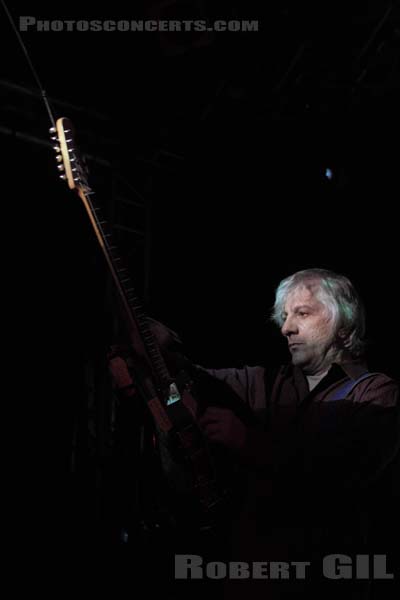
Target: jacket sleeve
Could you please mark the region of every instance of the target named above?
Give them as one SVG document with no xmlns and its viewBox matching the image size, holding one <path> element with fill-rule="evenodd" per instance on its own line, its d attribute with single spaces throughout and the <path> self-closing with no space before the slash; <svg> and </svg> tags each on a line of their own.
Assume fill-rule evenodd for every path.
<svg viewBox="0 0 400 600">
<path fill-rule="evenodd" d="M 196 371 L 195 378 L 200 384 L 201 389 L 199 395 L 207 397 L 208 403 L 214 405 L 224 406 L 230 408 L 246 423 L 254 426 L 259 422 L 264 422 L 266 408 L 265 399 L 266 395 L 265 378 L 265 368 L 257 366 L 248 366 L 238 369 L 234 368 L 218 369 L 207 369 L 196 364 L 194 367 Z M 215 384 L 218 382 L 219 386 Z"/>
</svg>

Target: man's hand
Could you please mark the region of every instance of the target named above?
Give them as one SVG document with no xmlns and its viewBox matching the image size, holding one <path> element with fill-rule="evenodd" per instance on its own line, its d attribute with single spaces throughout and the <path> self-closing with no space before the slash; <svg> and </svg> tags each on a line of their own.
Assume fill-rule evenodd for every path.
<svg viewBox="0 0 400 600">
<path fill-rule="evenodd" d="M 247 428 L 243 423 L 230 409 L 217 407 L 208 407 L 198 422 L 198 424 L 210 441 L 219 443 L 233 450 L 239 450 L 244 447 L 247 434 Z"/>
<path fill-rule="evenodd" d="M 115 386 L 124 397 L 136 395 L 136 390 L 132 376 L 128 364 L 129 357 L 123 357 L 123 350 L 117 346 L 112 346 L 108 356 L 108 367 L 112 377 Z"/>
<path fill-rule="evenodd" d="M 162 323 L 152 318 L 148 317 L 148 323 L 152 332 L 162 350 L 165 349 L 175 343 L 182 344 L 181 340 L 176 332 L 171 329 Z"/>
</svg>

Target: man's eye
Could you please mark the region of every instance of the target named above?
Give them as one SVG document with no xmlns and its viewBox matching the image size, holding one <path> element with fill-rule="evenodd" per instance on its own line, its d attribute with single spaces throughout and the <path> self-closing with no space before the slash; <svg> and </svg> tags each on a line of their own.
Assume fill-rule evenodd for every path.
<svg viewBox="0 0 400 600">
<path fill-rule="evenodd" d="M 299 312 L 300 316 L 303 317 L 308 316 L 309 313 L 308 312 L 304 312 L 303 311 Z"/>
</svg>

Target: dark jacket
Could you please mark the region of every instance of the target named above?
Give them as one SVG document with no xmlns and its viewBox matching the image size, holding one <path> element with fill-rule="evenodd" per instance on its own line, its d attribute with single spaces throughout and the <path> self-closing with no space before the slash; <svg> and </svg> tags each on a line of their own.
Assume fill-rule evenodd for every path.
<svg viewBox="0 0 400 600">
<path fill-rule="evenodd" d="M 306 581 L 232 581 L 228 587 L 230 598 L 251 592 L 250 598 L 283 598 L 304 594 L 338 598 L 365 598 L 372 585 L 364 580 L 331 580 L 322 576 L 321 562 L 326 554 L 337 553 L 352 556 L 373 552 L 368 531 L 371 514 L 380 502 L 380 511 L 391 499 L 384 496 L 392 490 L 387 485 L 399 448 L 399 388 L 397 383 L 385 375 L 377 374 L 362 381 L 343 399 L 333 400 L 338 390 L 351 380 L 355 380 L 366 371 L 365 365 L 351 361 L 345 364 L 334 364 L 313 391 L 309 392 L 307 381 L 301 370 L 290 365 L 282 367 L 272 376 L 263 367 L 247 367 L 240 369 L 206 370 L 211 376 L 224 381 L 252 410 L 257 417 L 257 423 L 249 427 L 245 446 L 238 456 L 247 477 L 247 491 L 242 510 L 233 526 L 232 559 L 240 561 L 311 561 Z"/>
</svg>

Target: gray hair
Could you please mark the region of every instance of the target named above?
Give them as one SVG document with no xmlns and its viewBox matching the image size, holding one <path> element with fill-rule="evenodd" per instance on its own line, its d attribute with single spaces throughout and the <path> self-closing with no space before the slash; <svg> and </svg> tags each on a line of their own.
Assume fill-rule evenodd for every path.
<svg viewBox="0 0 400 600">
<path fill-rule="evenodd" d="M 281 281 L 276 291 L 275 300 L 271 318 L 280 328 L 284 322 L 283 313 L 288 294 L 296 288 L 303 286 L 313 291 L 318 299 L 327 307 L 333 318 L 337 342 L 341 347 L 346 349 L 355 357 L 363 355 L 365 347 L 365 312 L 363 304 L 355 288 L 348 278 L 344 276 L 325 269 L 314 268 L 299 271 Z M 342 336 L 337 336 L 340 330 Z"/>
</svg>

